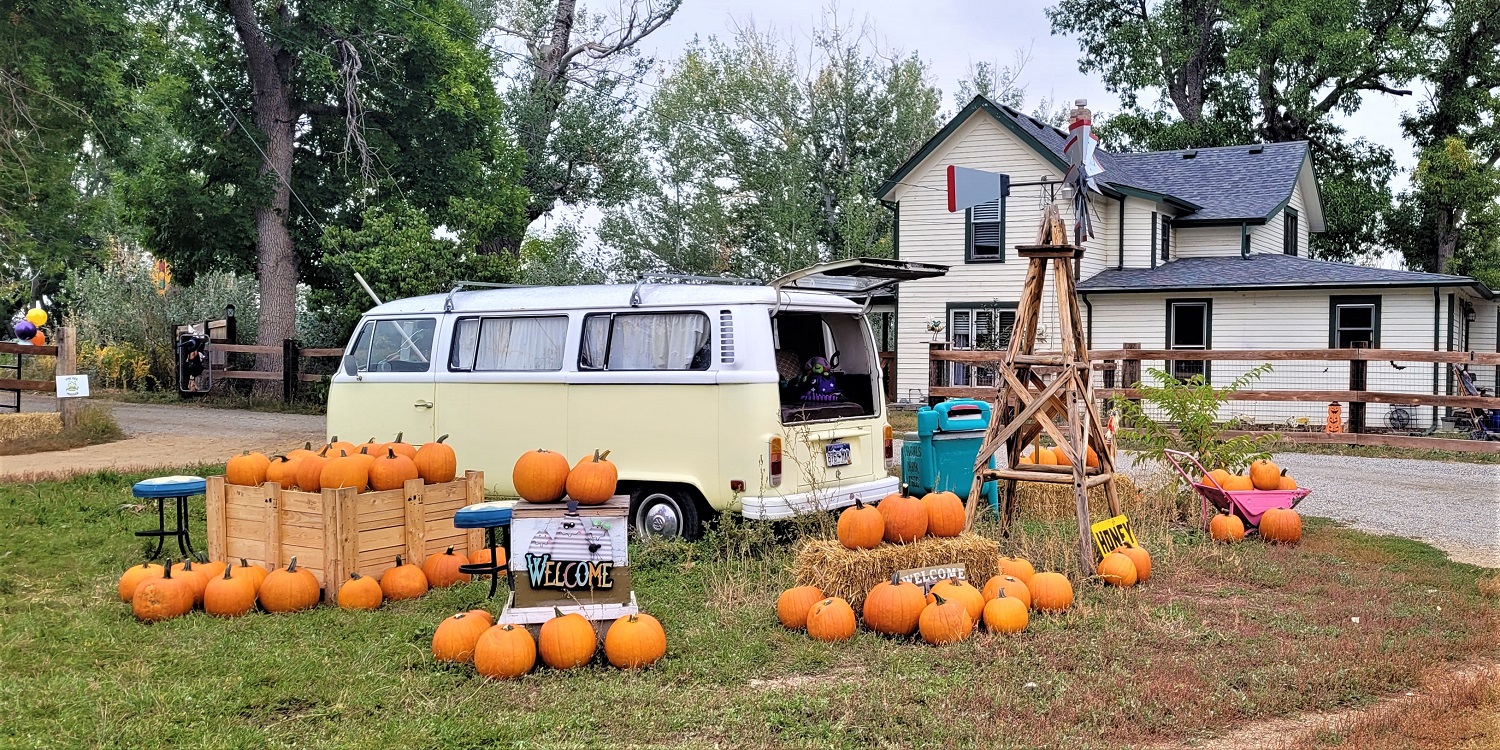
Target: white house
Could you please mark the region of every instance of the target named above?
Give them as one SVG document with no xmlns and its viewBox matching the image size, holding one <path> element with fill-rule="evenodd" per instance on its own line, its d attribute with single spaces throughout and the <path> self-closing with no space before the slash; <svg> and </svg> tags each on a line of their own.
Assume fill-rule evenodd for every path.
<svg viewBox="0 0 1500 750">
<path fill-rule="evenodd" d="M 1317 177 L 1306 142 L 1130 154 L 1101 152 L 1103 196 L 1092 196 L 1095 232 L 1077 266 L 1079 293 L 1091 349 L 1104 350 L 1135 343 L 1146 349 L 1307 349 L 1364 346 L 1393 349 L 1500 351 L 1500 310 L 1490 289 L 1468 277 L 1382 269 L 1307 258 L 1309 234 L 1325 230 Z M 896 213 L 896 252 L 901 259 L 953 266 L 945 277 L 901 284 L 898 301 L 896 376 L 899 399 L 928 392 L 930 320 L 946 326 L 936 337 L 954 348 L 1004 348 L 1027 266 L 1015 257 L 1014 246 L 1034 242 L 1038 220 L 1055 186 L 1018 186 L 999 201 L 955 214 L 946 209 L 946 166 L 954 165 L 1003 173 L 1019 184 L 1060 180 L 1066 170 L 1063 131 L 977 96 L 882 185 L 877 196 Z M 1370 362 L 1367 389 L 1407 393 L 1449 393 L 1452 386 L 1444 365 Z M 1255 389 L 1344 390 L 1348 385 L 1347 363 L 1277 362 Z M 1256 363 L 1143 362 L 1181 375 L 1206 369 L 1211 382 L 1222 383 Z M 1267 422 L 1300 415 L 1321 418 L 1323 405 L 1260 404 L 1252 418 Z M 945 375 L 952 385 L 990 385 L 985 374 L 956 365 Z M 1430 424 L 1442 411 L 1427 407 L 1406 412 L 1418 428 Z M 1384 427 L 1389 407 L 1371 404 L 1366 424 Z M 1474 369 L 1482 385 L 1495 386 L 1497 367 Z M 1054 299 L 1044 301 L 1043 327 L 1056 320 Z M 1070 221 L 1069 201 L 1058 201 Z"/>
</svg>

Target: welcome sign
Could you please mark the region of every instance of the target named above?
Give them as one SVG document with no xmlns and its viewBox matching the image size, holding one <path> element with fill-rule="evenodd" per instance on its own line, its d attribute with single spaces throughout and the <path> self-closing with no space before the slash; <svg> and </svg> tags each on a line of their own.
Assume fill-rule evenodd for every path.
<svg viewBox="0 0 1500 750">
<path fill-rule="evenodd" d="M 596 604 L 627 604 L 631 599 L 631 585 L 628 561 L 628 498 L 622 497 L 603 505 L 578 507 L 575 514 L 568 514 L 563 504 L 518 504 L 513 511 L 511 572 L 514 580 L 516 606 L 544 608 L 549 612 L 551 607 Z"/>
</svg>

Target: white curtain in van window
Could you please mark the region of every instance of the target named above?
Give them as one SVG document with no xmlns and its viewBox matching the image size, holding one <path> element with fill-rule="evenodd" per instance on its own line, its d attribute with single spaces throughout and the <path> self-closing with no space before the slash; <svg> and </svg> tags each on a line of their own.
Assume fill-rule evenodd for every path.
<svg viewBox="0 0 1500 750">
<path fill-rule="evenodd" d="M 485 318 L 480 329 L 474 369 L 478 371 L 553 371 L 562 369 L 563 346 L 567 328 L 567 317 L 549 317 Z"/>
<path fill-rule="evenodd" d="M 708 318 L 700 313 L 674 313 L 670 314 L 641 314 L 619 315 L 614 318 L 614 329 L 609 345 L 608 370 L 686 370 L 692 368 L 694 356 L 709 343 Z"/>
</svg>

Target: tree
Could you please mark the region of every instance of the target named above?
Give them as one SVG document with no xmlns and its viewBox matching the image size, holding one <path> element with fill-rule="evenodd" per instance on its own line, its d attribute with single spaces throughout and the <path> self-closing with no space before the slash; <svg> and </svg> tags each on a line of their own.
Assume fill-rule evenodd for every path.
<svg viewBox="0 0 1500 750">
<path fill-rule="evenodd" d="M 645 115 L 645 138 L 651 159 L 653 183 L 636 201 L 608 212 L 599 232 L 602 239 L 621 254 L 617 271 L 664 270 L 768 278 L 815 262 L 866 255 L 891 255 L 892 215 L 873 198 L 877 186 L 937 130 L 941 94 L 929 81 L 924 63 L 917 56 L 894 54 L 872 43 L 873 32 L 826 18 L 805 50 L 752 28 L 739 29 L 729 42 L 713 39 L 692 46 L 670 68 Z"/>
<path fill-rule="evenodd" d="M 525 44 L 526 54 L 512 61 L 514 83 L 507 92 L 507 121 L 523 156 L 521 183 L 530 191 L 525 213 L 531 221 L 552 210 L 559 203 L 578 204 L 591 202 L 610 205 L 626 201 L 640 183 L 640 145 L 628 113 L 634 105 L 634 82 L 646 74 L 651 62 L 636 55 L 637 44 L 668 22 L 681 5 L 681 0 L 629 0 L 616 17 L 591 13 L 575 0 L 502 0 L 495 13 L 494 29 Z M 517 250 L 518 238 L 509 236 L 485 242 L 486 251 Z"/>
<path fill-rule="evenodd" d="M 1102 74 L 1107 87 L 1121 96 L 1126 111 L 1110 120 L 1104 134 L 1128 148 L 1169 149 L 1230 145 L 1256 139 L 1272 142 L 1309 140 L 1324 187 L 1328 232 L 1314 238 L 1314 251 L 1325 257 L 1352 258 L 1378 241 L 1378 210 L 1391 202 L 1386 185 L 1395 168 L 1389 151 L 1364 141 L 1346 141 L 1344 131 L 1332 122 L 1334 114 L 1353 114 L 1368 91 L 1401 96 L 1412 93 L 1401 87 L 1419 72 L 1414 57 L 1415 38 L 1429 17 L 1429 4 L 1422 0 L 1283 0 L 1274 4 L 1252 0 L 1141 0 L 1125 4 L 1112 0 L 1062 0 L 1048 11 L 1055 32 L 1078 34 L 1083 52 L 1081 71 Z M 1163 102 L 1141 102 L 1140 91 L 1162 90 Z"/>
</svg>

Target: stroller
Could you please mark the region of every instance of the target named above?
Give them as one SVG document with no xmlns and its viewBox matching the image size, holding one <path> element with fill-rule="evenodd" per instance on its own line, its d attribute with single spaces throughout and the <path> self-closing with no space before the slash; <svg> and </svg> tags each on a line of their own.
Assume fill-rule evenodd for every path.
<svg viewBox="0 0 1500 750">
<path fill-rule="evenodd" d="M 1310 494 L 1310 490 L 1303 488 L 1292 490 L 1243 490 L 1231 491 L 1224 489 L 1192 454 L 1164 448 L 1164 453 L 1169 463 L 1195 490 L 1202 500 L 1202 523 L 1206 527 L 1213 511 L 1228 511 L 1240 517 L 1247 529 L 1258 529 L 1259 522 L 1266 511 L 1275 508 L 1294 509 L 1299 502 Z M 1184 458 L 1199 470 L 1203 482 L 1196 482 L 1179 462 Z"/>
<path fill-rule="evenodd" d="M 1479 440 L 1500 440 L 1500 410 L 1471 407 L 1455 409 L 1451 417 L 1447 418 L 1453 422 L 1455 429 L 1469 432 L 1472 439 Z M 1460 387 L 1463 395 L 1472 396 L 1487 397 L 1491 395 L 1491 388 L 1478 386 L 1473 375 L 1465 368 L 1455 363 L 1450 363 L 1455 380 Z"/>
</svg>

